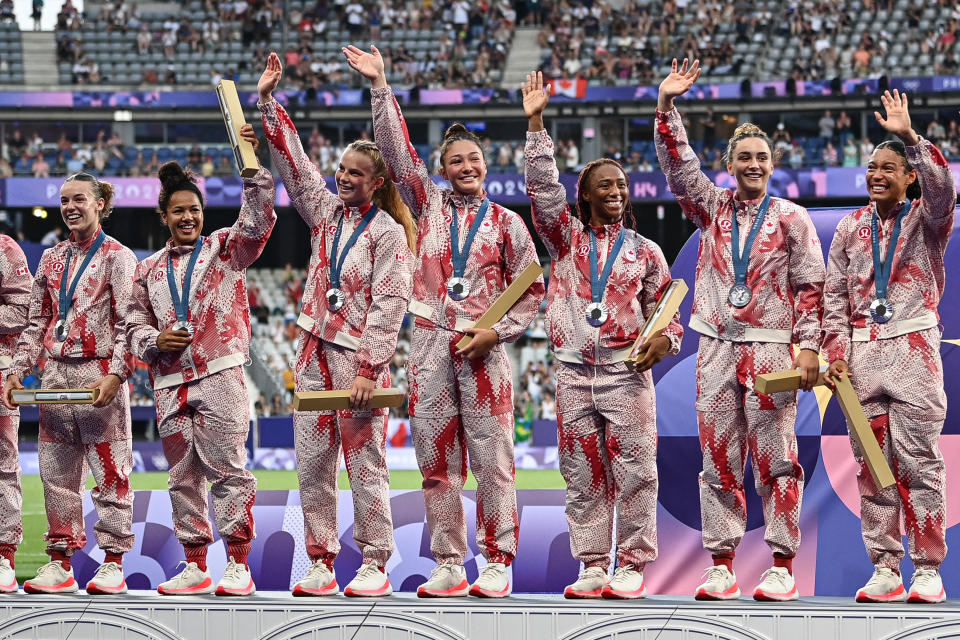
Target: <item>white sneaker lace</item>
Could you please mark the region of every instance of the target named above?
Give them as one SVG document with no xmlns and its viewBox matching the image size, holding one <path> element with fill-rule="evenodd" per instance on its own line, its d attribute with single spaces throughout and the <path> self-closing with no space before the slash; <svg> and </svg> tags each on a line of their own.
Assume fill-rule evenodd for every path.
<svg viewBox="0 0 960 640">
<path fill-rule="evenodd" d="M 446 571 L 450 573 L 455 573 L 455 568 L 454 570 L 455 565 L 448 563 L 442 563 L 444 564 L 439 564 L 431 571 L 430 578 L 430 582 L 436 578 L 440 577 L 442 571 Z"/>
<path fill-rule="evenodd" d="M 729 570 L 723 565 L 715 565 L 707 568 L 702 575 L 706 582 L 725 582 L 730 574 Z"/>
<path fill-rule="evenodd" d="M 379 567 L 373 562 L 363 564 L 356 574 L 356 578 L 363 580 L 373 577 L 381 573 Z"/>
<path fill-rule="evenodd" d="M 181 569 L 172 580 L 175 581 L 174 588 L 179 588 L 187 582 L 188 576 L 188 571 L 190 568 L 188 561 L 180 561 L 175 569 Z"/>
<path fill-rule="evenodd" d="M 225 569 L 223 576 L 223 580 L 235 581 L 239 581 L 246 571 L 245 565 L 239 564 L 234 561 L 232 557 L 230 557 L 230 561 Z"/>
<path fill-rule="evenodd" d="M 891 568 L 885 567 L 877 566 L 873 574 L 866 585 L 864 587 L 865 589 L 869 588 L 883 586 L 881 584 L 895 575 Z"/>
<path fill-rule="evenodd" d="M 607 572 L 601 567 L 597 566 L 593 566 L 584 569 L 579 573 L 578 577 L 578 581 L 588 579 L 595 577 L 601 577 L 607 575 Z"/>
<path fill-rule="evenodd" d="M 62 563 L 58 561 L 52 561 L 40 566 L 37 571 L 37 578 L 48 572 L 53 571 L 55 567 L 59 567 L 63 571 Z"/>
<path fill-rule="evenodd" d="M 108 562 L 101 565 L 97 570 L 93 580 L 94 582 L 98 582 L 102 580 L 108 580 L 113 578 L 116 572 L 120 570 L 120 566 L 113 562 Z"/>
<path fill-rule="evenodd" d="M 787 591 L 787 586 L 789 575 L 786 571 L 778 571 L 773 568 L 764 571 L 761 577 L 761 585 L 768 582 L 774 582 L 780 589 L 780 591 Z"/>
<path fill-rule="evenodd" d="M 914 573 L 911 579 L 911 587 L 916 587 L 920 589 L 933 589 L 936 585 L 936 579 L 938 576 L 938 571 L 931 569 L 917 569 Z"/>
<path fill-rule="evenodd" d="M 478 582 L 482 580 L 499 580 L 506 572 L 505 565 L 498 563 L 488 563 L 483 569 L 478 579 Z"/>
<path fill-rule="evenodd" d="M 312 565 L 308 570 L 305 577 L 306 580 L 315 580 L 319 579 L 325 575 L 331 573 L 327 567 L 323 562 L 318 561 Z"/>
<path fill-rule="evenodd" d="M 636 573 L 636 569 L 635 565 L 631 564 L 618 566 L 614 571 L 613 580 L 617 580 L 619 578 L 625 578 L 631 572 Z"/>
</svg>

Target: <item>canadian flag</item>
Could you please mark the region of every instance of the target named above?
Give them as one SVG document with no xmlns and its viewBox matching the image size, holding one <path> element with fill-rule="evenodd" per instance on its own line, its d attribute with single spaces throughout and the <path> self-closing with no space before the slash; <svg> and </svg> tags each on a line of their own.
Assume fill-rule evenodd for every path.
<svg viewBox="0 0 960 640">
<path fill-rule="evenodd" d="M 551 80 L 551 94 L 555 96 L 565 96 L 571 98 L 583 98 L 586 96 L 587 82 L 585 78 L 578 77 L 573 79 L 557 79 Z"/>
</svg>

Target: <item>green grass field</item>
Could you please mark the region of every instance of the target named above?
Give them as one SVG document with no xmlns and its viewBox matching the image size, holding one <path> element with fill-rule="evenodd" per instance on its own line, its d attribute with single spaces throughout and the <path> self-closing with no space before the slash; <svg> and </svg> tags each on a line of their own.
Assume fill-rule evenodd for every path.
<svg viewBox="0 0 960 640">
<path fill-rule="evenodd" d="M 43 539 L 47 526 L 43 500 L 42 486 L 39 475 L 24 475 L 22 479 L 23 501 L 23 542 L 16 553 L 16 571 L 18 579 L 21 583 L 35 575 L 37 568 L 48 560 Z M 516 475 L 518 489 L 556 489 L 566 487 L 558 470 L 517 470 Z M 292 471 L 270 471 L 258 470 L 253 473 L 257 477 L 259 490 L 294 489 L 298 487 L 296 473 Z M 134 490 L 165 490 L 167 486 L 167 474 L 160 472 L 134 473 L 130 478 Z M 394 470 L 390 472 L 392 489 L 420 489 L 422 477 L 418 470 Z M 339 487 L 350 488 L 345 470 L 340 472 Z M 476 481 L 470 473 L 466 485 L 466 489 L 476 489 Z M 88 489 L 94 485 L 91 477 L 88 481 Z"/>
</svg>

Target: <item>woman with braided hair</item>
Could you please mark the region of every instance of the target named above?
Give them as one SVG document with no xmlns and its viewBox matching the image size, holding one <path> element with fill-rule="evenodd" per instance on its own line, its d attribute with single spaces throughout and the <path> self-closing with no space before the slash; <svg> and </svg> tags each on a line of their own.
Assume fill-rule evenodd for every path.
<svg viewBox="0 0 960 640">
<path fill-rule="evenodd" d="M 527 192 L 532 201 L 533 221 L 553 260 L 548 294 L 547 323 L 557 369 L 557 397 L 560 467 L 567 485 L 566 508 L 572 553 L 585 567 L 575 582 L 564 589 L 566 598 L 642 598 L 647 594 L 643 574 L 645 565 L 657 557 L 656 516 L 658 482 L 656 464 L 657 435 L 655 390 L 650 369 L 665 356 L 678 353 L 683 333 L 677 314 L 662 335 L 644 343 L 631 355 L 632 345 L 671 281 L 669 268 L 659 246 L 632 230 L 628 177 L 615 160 L 601 159 L 588 163 L 579 175 L 576 214 L 571 211 L 558 175 L 552 140 L 544 127 L 543 111 L 549 100 L 549 87 L 544 87 L 541 72 L 528 74 L 522 88 L 529 124 L 525 152 Z M 608 574 L 616 511 L 616 566 L 612 580 Z M 637 364 L 628 368 L 623 361 L 638 356 Z"/>
<path fill-rule="evenodd" d="M 159 594 L 173 596 L 207 594 L 246 596 L 256 593 L 247 559 L 255 530 L 252 511 L 256 492 L 256 479 L 247 469 L 246 443 L 250 424 L 248 392 L 242 367 L 248 360 L 250 329 L 245 271 L 263 251 L 275 223 L 273 178 L 263 166 L 253 177 L 243 179 L 242 206 L 236 223 L 203 236 L 203 197 L 193 174 L 173 161 L 160 166 L 158 209 L 172 236 L 165 246 L 136 266 L 132 298 L 127 312 L 130 349 L 150 366 L 155 393 L 159 434 L 170 469 L 168 483 L 176 537 L 185 550 L 181 571 L 158 587 Z M 227 564 L 220 582 L 215 586 L 207 567 L 207 549 L 214 539 L 208 509 L 208 483 L 211 487 L 215 524 L 226 545 Z M 257 148 L 258 142 L 251 125 L 244 125 L 239 135 Z"/>
<path fill-rule="evenodd" d="M 698 425 L 703 455 L 700 489 L 703 543 L 714 559 L 694 597 L 703 600 L 733 599 L 741 595 L 733 569 L 734 554 L 746 530 L 747 519 L 743 475 L 747 452 L 751 454 L 757 490 L 763 504 L 766 527 L 765 539 L 774 554 L 773 563 L 752 595 L 759 600 L 791 600 L 799 597 L 791 567 L 800 542 L 799 520 L 804 476 L 797 457 L 796 420 L 796 392 L 758 393 L 754 386 L 757 375 L 792 368 L 800 369 L 802 389 L 811 390 L 817 379 L 825 267 L 816 231 L 806 210 L 787 200 L 770 197 L 767 188 L 774 166 L 773 144 L 755 124 L 741 124 L 729 141 L 725 157 L 727 170 L 736 179 L 736 190 L 716 187 L 703 172 L 672 101 L 691 87 L 700 74 L 699 62 L 678 64 L 674 59 L 671 72 L 660 85 L 654 132 L 659 162 L 685 215 L 700 229 L 700 246 L 690 327 L 700 334 L 697 368 L 697 396 Z M 793 356 L 792 344 L 799 344 L 800 354 Z"/>
<path fill-rule="evenodd" d="M 299 135 L 287 112 L 271 96 L 283 73 L 278 55 L 272 52 L 259 82 L 259 107 L 273 162 L 297 210 L 311 230 L 312 252 L 301 312 L 297 322 L 300 329 L 296 361 L 296 391 L 351 389 L 350 410 L 294 413 L 295 441 L 307 552 L 313 564 L 293 589 L 294 596 L 325 596 L 340 593 L 333 566 L 340 549 L 336 512 L 339 455 L 342 448 L 354 500 L 354 538 L 363 556 L 363 565 L 344 591 L 347 596 L 387 596 L 393 592 L 385 568 L 394 548 L 385 447 L 387 408 L 369 409 L 369 400 L 374 389 L 390 387 L 389 365 L 412 290 L 416 226 L 390 177 L 376 144 L 360 140 L 351 143 L 342 155 L 336 174 L 337 194 L 332 193 L 304 151 Z"/>
<path fill-rule="evenodd" d="M 394 182 L 418 222 L 418 253 L 410 311 L 416 317 L 409 366 L 411 431 L 423 480 L 425 506 L 431 534 L 431 550 L 439 564 L 418 591 L 420 597 L 449 597 L 453 596 L 504 597 L 511 593 L 508 568 L 516 555 L 519 529 L 514 476 L 512 371 L 502 342 L 514 341 L 524 334 L 535 316 L 545 290 L 540 277 L 490 330 L 472 327 L 508 285 L 537 257 L 532 238 L 519 215 L 489 200 L 483 186 L 486 166 L 479 140 L 459 122 L 448 128 L 441 146 L 441 176 L 450 182 L 450 189 L 437 186 L 410 141 L 401 111 L 386 80 L 382 58 L 375 47 L 368 53 L 352 46 L 343 50 L 351 67 L 372 81 L 371 96 L 375 137 Z M 466 580 L 467 529 L 460 495 L 467 474 L 466 454 L 478 483 L 476 541 L 487 563 L 472 586 Z M 462 350 L 456 346 L 465 333 L 473 337 Z"/>
</svg>

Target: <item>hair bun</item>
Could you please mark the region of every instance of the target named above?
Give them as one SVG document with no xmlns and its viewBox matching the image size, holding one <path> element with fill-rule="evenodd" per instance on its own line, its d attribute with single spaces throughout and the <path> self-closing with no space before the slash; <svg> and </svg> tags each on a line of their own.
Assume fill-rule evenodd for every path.
<svg viewBox="0 0 960 640">
<path fill-rule="evenodd" d="M 755 124 L 749 122 L 738 125 L 734 131 L 733 138 L 735 138 L 741 135 L 755 135 L 766 136 L 767 134 L 759 127 Z"/>
<path fill-rule="evenodd" d="M 194 183 L 192 172 L 186 171 L 175 161 L 168 161 L 161 166 L 159 170 L 158 175 L 161 184 L 168 188 L 177 185 L 187 182 L 188 183 Z"/>
<path fill-rule="evenodd" d="M 447 128 L 443 136 L 445 140 L 447 139 L 473 135 L 462 123 L 456 122 Z"/>
</svg>

